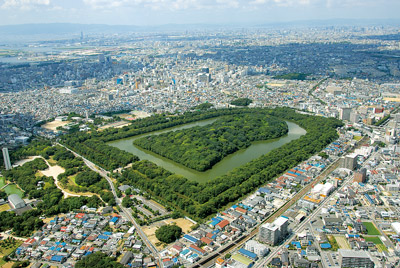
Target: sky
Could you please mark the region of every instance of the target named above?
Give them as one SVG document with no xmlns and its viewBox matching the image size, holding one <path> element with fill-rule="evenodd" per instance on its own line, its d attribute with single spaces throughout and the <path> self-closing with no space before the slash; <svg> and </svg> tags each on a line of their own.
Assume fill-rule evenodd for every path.
<svg viewBox="0 0 400 268">
<path fill-rule="evenodd" d="M 400 0 L 0 0 L 0 25 L 24 24 L 29 23 L 72 23 L 95 24 L 126 25 L 139 25 L 190 24 L 233 24 L 237 25 L 295 21 L 302 20 L 351 19 L 400 19 Z"/>
</svg>

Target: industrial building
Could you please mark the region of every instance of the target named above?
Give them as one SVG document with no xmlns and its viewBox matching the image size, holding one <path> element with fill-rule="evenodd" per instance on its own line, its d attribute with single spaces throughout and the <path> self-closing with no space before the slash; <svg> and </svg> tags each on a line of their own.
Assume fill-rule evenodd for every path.
<svg viewBox="0 0 400 268">
<path fill-rule="evenodd" d="M 8 200 L 10 205 L 13 209 L 17 209 L 22 208 L 26 206 L 26 203 L 16 194 L 10 194 L 12 195 L 8 196 Z"/>
</svg>

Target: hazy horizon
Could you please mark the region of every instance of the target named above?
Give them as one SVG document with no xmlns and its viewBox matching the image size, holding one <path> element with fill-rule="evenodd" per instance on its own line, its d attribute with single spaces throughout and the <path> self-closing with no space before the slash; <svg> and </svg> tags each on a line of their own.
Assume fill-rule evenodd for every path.
<svg viewBox="0 0 400 268">
<path fill-rule="evenodd" d="M 170 24 L 221 24 L 225 25 L 279 23 L 297 21 L 341 19 L 360 19 L 365 20 L 400 19 L 400 1 L 396 0 L 252 0 L 248 1 L 242 0 L 117 0 L 113 1 L 101 0 L 72 0 L 68 1 L 56 0 L 0 0 L 0 25 L 32 24 L 45 23 L 68 23 L 91 24 L 122 25 L 151 26 Z"/>
</svg>

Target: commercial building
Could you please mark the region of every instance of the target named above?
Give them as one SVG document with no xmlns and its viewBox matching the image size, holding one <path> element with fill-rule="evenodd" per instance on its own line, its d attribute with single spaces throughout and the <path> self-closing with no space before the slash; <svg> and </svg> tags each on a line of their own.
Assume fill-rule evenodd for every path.
<svg viewBox="0 0 400 268">
<path fill-rule="evenodd" d="M 8 149 L 9 148 L 3 148 L 2 150 L 4 162 L 5 168 L 6 170 L 10 170 L 12 168 L 9 156 Z"/>
<path fill-rule="evenodd" d="M 342 167 L 345 168 L 352 170 L 355 170 L 357 166 L 357 159 L 358 155 L 356 154 L 350 154 L 344 157 L 343 156 L 342 163 Z"/>
<path fill-rule="evenodd" d="M 350 117 L 352 110 L 351 108 L 341 108 L 339 111 L 339 119 L 344 120 L 350 121 Z"/>
<path fill-rule="evenodd" d="M 338 252 L 339 258 L 339 262 L 341 266 L 342 267 L 363 268 L 374 268 L 375 265 L 367 251 L 363 251 L 359 250 L 358 251 L 352 250 L 339 249 Z"/>
<path fill-rule="evenodd" d="M 282 216 L 278 218 L 272 223 L 267 223 L 261 226 L 259 232 L 259 240 L 262 242 L 269 243 L 267 244 L 275 245 L 279 243 L 282 239 L 286 237 L 288 233 L 288 229 L 289 221 L 287 217 Z"/>
<path fill-rule="evenodd" d="M 365 183 L 366 181 L 366 170 L 367 169 L 363 168 L 358 172 L 355 172 L 354 175 L 354 182 Z"/>
</svg>

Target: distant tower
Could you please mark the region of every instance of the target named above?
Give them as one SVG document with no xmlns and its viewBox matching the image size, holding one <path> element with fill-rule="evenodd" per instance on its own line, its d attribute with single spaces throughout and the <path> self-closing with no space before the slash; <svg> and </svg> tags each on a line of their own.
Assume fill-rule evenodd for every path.
<svg viewBox="0 0 400 268">
<path fill-rule="evenodd" d="M 6 170 L 10 170 L 11 168 L 11 164 L 8 151 L 8 148 L 4 148 L 2 149 L 3 155 L 5 168 Z"/>
<path fill-rule="evenodd" d="M 80 40 L 83 41 L 84 37 L 83 31 L 81 31 L 81 33 Z"/>
</svg>

